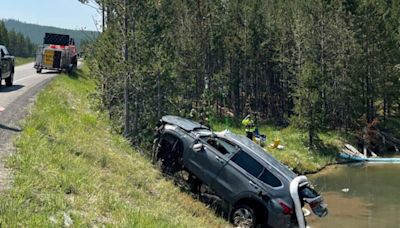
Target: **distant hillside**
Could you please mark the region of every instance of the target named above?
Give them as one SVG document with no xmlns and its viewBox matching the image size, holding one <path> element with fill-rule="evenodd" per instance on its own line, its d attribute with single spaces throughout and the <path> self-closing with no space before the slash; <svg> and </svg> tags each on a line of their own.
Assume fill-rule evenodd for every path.
<svg viewBox="0 0 400 228">
<path fill-rule="evenodd" d="M 43 43 L 43 37 L 46 32 L 52 33 L 67 34 L 74 38 L 78 45 L 82 42 L 81 41 L 96 37 L 100 33 L 92 31 L 85 31 L 66 29 L 48 26 L 44 26 L 35 24 L 26 23 L 11 19 L 5 19 L 4 23 L 6 27 L 9 31 L 14 30 L 23 34 L 24 35 L 29 37 L 33 43 L 38 44 Z"/>
</svg>

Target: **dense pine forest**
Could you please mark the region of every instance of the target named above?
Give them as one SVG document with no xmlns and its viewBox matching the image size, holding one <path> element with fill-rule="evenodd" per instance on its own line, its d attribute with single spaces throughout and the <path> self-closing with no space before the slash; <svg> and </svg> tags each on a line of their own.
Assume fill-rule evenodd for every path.
<svg viewBox="0 0 400 228">
<path fill-rule="evenodd" d="M 17 32 L 14 30 L 8 31 L 3 21 L 0 21 L 0 45 L 5 45 L 10 53 L 13 55 L 20 57 L 30 57 L 34 56 L 35 50 L 35 46 L 27 36 L 25 36 L 21 33 Z"/>
<path fill-rule="evenodd" d="M 46 32 L 48 33 L 67 34 L 74 38 L 77 45 L 79 46 L 83 43 L 88 42 L 86 41 L 96 38 L 99 32 L 93 31 L 67 29 L 66 29 L 49 26 L 45 26 L 36 24 L 33 24 L 11 19 L 7 19 L 3 21 L 5 25 L 8 30 L 14 30 L 17 32 L 21 33 L 26 36 L 29 37 L 34 44 L 42 44 L 44 35 Z"/>
<path fill-rule="evenodd" d="M 158 0 L 144 1 L 122 0 L 80 0 L 85 3 L 98 7 L 103 16 L 103 33 L 92 47 L 88 61 L 92 72 L 99 82 L 99 95 L 102 102 L 101 106 L 110 113 L 110 117 L 121 131 L 135 143 L 144 143 L 152 133 L 152 128 L 159 117 L 165 114 L 189 115 L 191 110 L 205 113 L 211 120 L 230 116 L 240 119 L 250 110 L 259 114 L 260 119 L 278 125 L 294 125 L 308 133 L 309 144 L 313 145 L 318 132 L 327 130 L 358 131 L 377 118 L 384 122 L 387 117 L 400 116 L 400 0 L 310 0 L 306 1 L 246 0 L 180 0 L 170 1 Z"/>
</svg>

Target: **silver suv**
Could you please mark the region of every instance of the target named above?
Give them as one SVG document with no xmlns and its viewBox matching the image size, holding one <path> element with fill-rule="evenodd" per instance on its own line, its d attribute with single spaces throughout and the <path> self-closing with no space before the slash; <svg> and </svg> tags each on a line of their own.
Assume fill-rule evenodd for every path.
<svg viewBox="0 0 400 228">
<path fill-rule="evenodd" d="M 262 148 L 247 138 L 227 131 L 219 132 L 213 132 L 205 126 L 187 119 L 175 116 L 164 116 L 157 125 L 153 151 L 153 160 L 160 165 L 163 172 L 172 175 L 183 171 L 187 173 L 186 181 L 191 185 L 192 191 L 200 194 L 205 193 L 214 195 L 219 201 L 222 209 L 233 224 L 240 227 L 305 227 L 306 224 L 302 209 L 305 203 L 308 203 L 315 214 L 320 217 L 327 215 L 327 208 L 322 198 L 309 184 L 306 177 L 297 175 L 270 155 Z"/>
</svg>

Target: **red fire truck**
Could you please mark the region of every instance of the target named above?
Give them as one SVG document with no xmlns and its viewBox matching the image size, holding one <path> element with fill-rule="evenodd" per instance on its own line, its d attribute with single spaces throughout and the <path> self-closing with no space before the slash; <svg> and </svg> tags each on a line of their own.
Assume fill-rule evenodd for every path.
<svg viewBox="0 0 400 228">
<path fill-rule="evenodd" d="M 46 33 L 44 39 L 43 45 L 39 45 L 37 51 L 36 55 L 36 59 L 34 67 L 37 71 L 37 73 L 41 73 L 43 69 L 54 70 L 60 72 L 64 71 L 70 73 L 76 69 L 78 56 L 77 55 L 77 50 L 74 39 L 67 35 L 48 33 Z"/>
</svg>

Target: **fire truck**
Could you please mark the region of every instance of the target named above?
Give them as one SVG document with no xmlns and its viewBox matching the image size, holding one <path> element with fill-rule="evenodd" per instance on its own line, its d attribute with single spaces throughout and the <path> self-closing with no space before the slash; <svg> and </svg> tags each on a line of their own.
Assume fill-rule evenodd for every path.
<svg viewBox="0 0 400 228">
<path fill-rule="evenodd" d="M 74 39 L 67 35 L 60 34 L 46 33 L 44 39 L 43 45 L 39 45 L 37 51 L 36 55 L 36 59 L 34 67 L 36 69 L 37 73 L 41 73 L 43 69 L 54 70 L 60 72 L 64 71 L 68 73 L 72 72 L 76 69 L 78 56 L 77 55 L 77 50 Z"/>
</svg>

